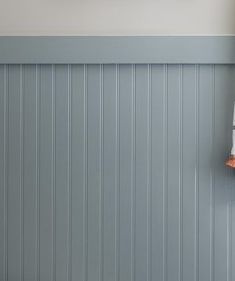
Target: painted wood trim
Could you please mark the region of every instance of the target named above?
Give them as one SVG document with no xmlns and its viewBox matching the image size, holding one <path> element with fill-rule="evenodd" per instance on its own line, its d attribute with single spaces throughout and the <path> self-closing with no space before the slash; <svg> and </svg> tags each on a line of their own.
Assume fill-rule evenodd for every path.
<svg viewBox="0 0 235 281">
<path fill-rule="evenodd" d="M 124 64 L 129 63 L 186 64 L 235 64 L 235 36 L 115 36 L 93 36 L 61 37 L 56 36 L 48 37 L 32 37 L 2 36 L 0 39 L 0 64 L 55 64 L 75 64 L 80 63 L 91 64 L 102 63 L 109 64 L 122 63 Z"/>
</svg>

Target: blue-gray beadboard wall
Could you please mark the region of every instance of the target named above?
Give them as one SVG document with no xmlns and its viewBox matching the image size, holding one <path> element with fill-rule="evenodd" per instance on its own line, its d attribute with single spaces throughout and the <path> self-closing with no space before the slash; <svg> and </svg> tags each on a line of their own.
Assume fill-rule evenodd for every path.
<svg viewBox="0 0 235 281">
<path fill-rule="evenodd" d="M 235 51 L 234 38 L 196 38 L 193 44 L 190 38 L 181 38 L 183 49 L 176 50 L 179 46 L 179 38 L 155 38 L 159 53 L 155 54 L 153 46 L 145 44 L 144 38 L 139 38 L 141 44 L 135 46 L 134 38 L 109 38 L 117 43 L 105 48 L 106 38 L 91 38 L 83 44 L 84 51 L 79 50 L 79 41 L 68 49 L 71 53 L 63 53 L 63 39 L 56 41 L 59 51 L 53 51 L 53 38 L 44 38 L 42 51 L 33 49 L 26 38 L 0 38 L 0 281 L 19 281 L 172 281 L 235 281 L 235 173 L 224 165 L 231 148 L 232 118 L 233 103 L 235 99 Z M 31 38 L 36 46 L 42 38 Z M 151 53 L 142 52 L 151 49 Z"/>
</svg>

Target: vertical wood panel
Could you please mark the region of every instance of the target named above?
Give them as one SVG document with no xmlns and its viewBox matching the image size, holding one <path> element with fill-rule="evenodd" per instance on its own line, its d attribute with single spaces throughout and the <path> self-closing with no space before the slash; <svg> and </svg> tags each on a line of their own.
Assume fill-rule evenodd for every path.
<svg viewBox="0 0 235 281">
<path fill-rule="evenodd" d="M 55 181 L 56 189 L 55 193 L 56 227 L 55 231 L 56 245 L 56 280 L 67 280 L 68 274 L 68 230 L 69 226 L 68 213 L 68 165 L 68 66 L 64 65 L 56 65 L 55 68 L 55 157 L 56 161 L 55 172 Z"/>
<path fill-rule="evenodd" d="M 196 225 L 197 215 L 196 217 L 197 207 L 197 192 L 198 182 L 197 178 L 198 174 L 197 167 L 198 163 L 197 154 L 198 153 L 197 148 L 198 143 L 197 139 L 198 135 L 197 136 L 198 100 L 198 73 L 199 71 L 198 66 L 191 65 L 187 66 L 183 66 L 181 70 L 181 102 L 181 111 L 180 115 L 181 131 L 180 142 L 181 156 L 180 170 L 181 178 L 180 182 L 181 186 L 181 226 L 181 233 L 180 242 L 182 258 L 181 261 L 182 276 L 183 280 L 196 280 L 196 250 L 197 244 Z"/>
<path fill-rule="evenodd" d="M 103 281 L 115 280 L 116 276 L 116 269 L 118 254 L 117 244 L 119 240 L 119 162 L 119 110 L 118 73 L 119 69 L 114 65 L 104 65 L 103 88 L 104 94 L 103 98 L 104 104 L 103 106 L 104 110 L 104 128 L 103 126 L 104 134 L 104 141 L 103 146 L 105 149 L 103 152 L 104 165 L 103 176 L 103 220 L 103 234 L 101 246 L 103 247 Z"/>
<path fill-rule="evenodd" d="M 36 123 L 37 119 L 36 113 L 37 113 L 37 84 L 36 77 L 37 73 L 36 66 L 23 66 L 23 109 L 24 113 L 23 118 L 23 165 L 24 169 L 23 174 L 23 214 L 24 218 L 23 223 L 24 230 L 23 228 L 24 262 L 24 280 L 35 280 L 36 264 L 37 260 L 36 257 L 36 241 L 37 237 L 36 228 L 36 220 L 37 214 L 36 205 L 37 179 L 36 175 L 37 171 L 37 159 L 36 155 L 37 149 L 37 141 L 36 139 L 37 135 L 36 131 L 37 127 Z"/>
<path fill-rule="evenodd" d="M 8 83 L 9 93 L 9 119 L 8 124 L 9 136 L 8 171 L 8 203 L 7 201 L 8 209 L 7 211 L 8 215 L 8 240 L 7 249 L 8 253 L 7 257 L 8 271 L 7 275 L 9 280 L 19 279 L 21 275 L 21 205 L 21 157 L 21 126 L 20 122 L 21 118 L 21 110 L 20 106 L 21 102 L 20 98 L 21 96 L 21 77 L 20 73 L 21 65 L 13 65 L 9 67 L 9 79 Z"/>
<path fill-rule="evenodd" d="M 148 276 L 148 206 L 148 194 L 149 190 L 148 181 L 148 160 L 149 162 L 148 153 L 148 111 L 149 113 L 148 104 L 148 86 L 148 65 L 137 65 L 135 75 L 135 83 L 136 105 L 135 138 L 136 160 L 135 197 L 136 203 L 135 207 L 136 211 L 136 220 L 134 232 L 135 232 L 135 280 L 147 280 Z"/>
<path fill-rule="evenodd" d="M 225 66 L 216 66 L 215 71 L 215 147 L 216 149 L 214 157 L 215 165 L 215 208 L 214 251 L 214 277 L 216 281 L 221 280 L 226 280 L 227 276 L 227 227 L 227 212 L 228 192 L 227 179 L 228 171 L 223 163 L 227 154 L 228 147 L 227 143 L 228 119 L 228 110 L 232 111 L 233 97 L 235 97 L 231 93 L 229 74 L 229 69 Z"/>
<path fill-rule="evenodd" d="M 151 142 L 152 159 L 151 164 L 152 164 L 151 175 L 151 187 L 152 191 L 151 196 L 151 246 L 152 244 L 151 253 L 152 260 L 151 267 L 151 274 L 153 281 L 156 275 L 161 280 L 163 280 L 164 272 L 163 274 L 164 266 L 164 258 L 163 254 L 164 248 L 163 225 L 164 221 L 163 214 L 164 202 L 163 204 L 164 196 L 164 144 L 165 140 L 164 135 L 164 103 L 165 99 L 164 92 L 164 65 L 152 65 L 151 70 L 151 116 L 152 126 L 151 135 L 152 133 Z"/>
<path fill-rule="evenodd" d="M 174 281 L 179 280 L 179 234 L 180 228 L 179 223 L 180 205 L 179 207 L 180 185 L 180 175 L 179 171 L 180 153 L 180 139 L 179 132 L 180 134 L 179 126 L 180 122 L 179 118 L 180 104 L 179 100 L 180 94 L 180 74 L 178 65 L 172 65 L 167 67 L 167 82 L 166 80 L 167 88 L 167 122 L 166 127 L 168 139 L 167 142 L 167 183 L 165 187 L 166 189 L 167 213 L 166 217 L 167 231 L 165 234 L 166 244 L 166 279 Z"/>
<path fill-rule="evenodd" d="M 199 127 L 198 135 L 199 147 L 198 163 L 199 167 L 198 175 L 199 185 L 199 192 L 198 196 L 199 206 L 199 248 L 199 280 L 211 280 L 211 261 L 211 250 L 212 240 L 211 231 L 213 223 L 212 207 L 213 203 L 212 201 L 213 195 L 213 183 L 214 171 L 213 167 L 214 141 L 213 137 L 214 133 L 213 122 L 214 108 L 213 66 L 209 65 L 204 66 L 200 66 L 199 77 L 199 87 L 198 91 L 199 113 L 198 117 Z"/>
<path fill-rule="evenodd" d="M 87 82 L 87 91 L 88 113 L 87 128 L 88 164 L 88 212 L 87 216 L 88 224 L 88 229 L 87 236 L 88 242 L 87 275 L 88 281 L 99 280 L 100 268 L 100 214 L 100 194 L 101 190 L 100 181 L 100 172 L 101 174 L 100 165 L 100 116 L 100 65 L 89 65 L 87 68 L 88 81 Z"/>
<path fill-rule="evenodd" d="M 233 267 L 234 269 L 233 262 L 233 238 L 232 234 L 233 220 L 233 204 L 235 199 L 234 194 L 234 171 L 231 169 L 229 169 L 228 172 L 226 184 L 228 189 L 227 199 L 227 255 L 227 261 L 226 259 L 227 267 L 227 280 L 232 280 L 233 274 Z M 227 127 L 226 125 L 227 133 L 227 141 L 226 145 L 230 148 L 232 144 L 231 131 L 230 132 L 231 124 L 231 120 L 233 117 L 233 108 L 235 97 L 234 86 L 235 88 L 235 80 L 233 79 L 235 74 L 235 70 L 234 65 L 232 65 L 229 70 L 228 84 L 229 94 L 228 103 L 229 113 L 227 116 Z"/>
<path fill-rule="evenodd" d="M 129 280 L 133 280 L 133 239 L 132 235 L 133 213 L 133 201 L 132 197 L 133 193 L 132 168 L 132 136 L 133 114 L 133 84 L 132 67 L 129 65 L 120 65 L 120 85 L 119 89 L 120 93 L 120 242 L 119 247 L 120 256 L 119 260 L 120 266 L 120 281 Z"/>
<path fill-rule="evenodd" d="M 85 125 L 87 110 L 86 104 L 85 79 L 85 65 L 77 65 L 71 67 L 71 126 L 72 129 L 71 136 L 71 195 L 72 221 L 71 219 L 72 227 L 72 248 L 71 257 L 72 255 L 71 274 L 72 280 L 82 281 L 85 273 L 85 254 L 84 247 L 86 239 L 85 227 L 86 197 L 85 199 L 86 191 L 86 158 L 85 149 L 86 145 L 85 134 Z"/>
<path fill-rule="evenodd" d="M 53 220 L 54 215 L 53 212 L 53 191 L 55 182 L 53 170 L 55 164 L 53 160 L 54 148 L 55 148 L 54 135 L 54 115 L 55 111 L 54 96 L 54 84 L 53 69 L 51 65 L 43 65 L 37 69 L 38 81 L 37 80 L 38 88 L 38 95 L 40 95 L 38 112 L 40 119 L 39 128 L 40 135 L 38 140 L 40 147 L 40 151 L 39 168 L 40 172 L 39 177 L 40 194 L 39 198 L 40 204 L 40 255 L 39 253 L 40 261 L 40 265 L 39 274 L 41 279 L 53 280 L 54 271 L 53 264 L 53 227 L 54 229 Z"/>
</svg>

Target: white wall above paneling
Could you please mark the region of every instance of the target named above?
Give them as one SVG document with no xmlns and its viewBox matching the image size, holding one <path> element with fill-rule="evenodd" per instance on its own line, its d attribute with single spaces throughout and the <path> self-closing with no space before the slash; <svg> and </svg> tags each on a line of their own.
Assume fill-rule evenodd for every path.
<svg viewBox="0 0 235 281">
<path fill-rule="evenodd" d="M 135 0 L 46 0 L 1 0 L 0 19 L 0 35 L 135 35 L 182 34 L 186 35 L 191 34 L 199 35 L 226 34 L 235 34 L 235 2 L 231 0 Z"/>
</svg>

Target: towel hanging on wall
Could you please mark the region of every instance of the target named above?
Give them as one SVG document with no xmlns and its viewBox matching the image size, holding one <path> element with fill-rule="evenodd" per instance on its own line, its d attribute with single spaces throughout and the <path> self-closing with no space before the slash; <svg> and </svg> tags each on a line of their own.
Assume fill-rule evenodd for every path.
<svg viewBox="0 0 235 281">
<path fill-rule="evenodd" d="M 232 148 L 230 156 L 231 157 L 227 160 L 226 165 L 230 167 L 235 168 L 235 102 L 234 104 L 233 119 L 233 123 L 232 138 Z"/>
</svg>

